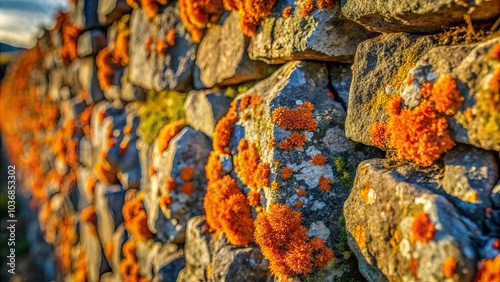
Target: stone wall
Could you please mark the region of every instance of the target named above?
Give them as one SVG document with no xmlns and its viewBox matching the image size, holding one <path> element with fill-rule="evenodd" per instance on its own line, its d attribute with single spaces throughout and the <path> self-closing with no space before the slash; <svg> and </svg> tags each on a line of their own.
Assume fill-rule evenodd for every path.
<svg viewBox="0 0 500 282">
<path fill-rule="evenodd" d="M 495 281 L 500 280 L 500 182 L 498 169 L 500 142 L 500 1 L 467 1 L 275 0 L 271 1 L 191 0 L 74 0 L 68 13 L 59 13 L 54 28 L 45 31 L 34 48 L 27 50 L 11 67 L 2 84 L 0 107 L 2 115 L 1 130 L 11 162 L 16 165 L 22 189 L 37 220 L 30 228 L 32 250 L 48 281 Z"/>
</svg>

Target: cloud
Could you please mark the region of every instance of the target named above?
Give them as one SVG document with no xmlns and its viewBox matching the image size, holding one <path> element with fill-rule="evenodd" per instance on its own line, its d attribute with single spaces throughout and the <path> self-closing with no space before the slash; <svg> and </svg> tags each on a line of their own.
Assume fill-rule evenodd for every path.
<svg viewBox="0 0 500 282">
<path fill-rule="evenodd" d="M 66 0 L 46 0 L 42 1 L 38 0 L 0 0 L 0 42 L 20 47 L 32 47 L 35 43 L 40 31 L 43 27 L 50 28 L 53 26 L 56 12 L 61 9 L 66 9 L 67 5 Z"/>
</svg>

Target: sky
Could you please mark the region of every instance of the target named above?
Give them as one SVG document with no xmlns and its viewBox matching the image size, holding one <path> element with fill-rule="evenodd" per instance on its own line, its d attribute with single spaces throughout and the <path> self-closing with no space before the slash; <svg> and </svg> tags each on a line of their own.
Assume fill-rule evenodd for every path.
<svg viewBox="0 0 500 282">
<path fill-rule="evenodd" d="M 19 47 L 29 48 L 35 45 L 37 39 L 43 26 L 49 29 L 53 26 L 55 17 L 58 10 L 65 10 L 68 4 L 68 0 L 0 0 L 0 42 Z"/>
</svg>

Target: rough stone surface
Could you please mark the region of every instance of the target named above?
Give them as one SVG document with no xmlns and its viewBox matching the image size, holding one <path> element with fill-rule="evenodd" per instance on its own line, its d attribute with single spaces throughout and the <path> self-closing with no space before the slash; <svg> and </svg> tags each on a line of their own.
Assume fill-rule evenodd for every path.
<svg viewBox="0 0 500 282">
<path fill-rule="evenodd" d="M 209 136 L 212 136 L 213 130 L 219 119 L 225 115 L 229 108 L 231 100 L 222 92 L 211 90 L 202 90 L 200 91 L 191 91 L 187 96 L 184 108 L 186 115 L 186 120 L 193 128 L 202 132 Z"/>
<path fill-rule="evenodd" d="M 438 32 L 446 28 L 463 22 L 463 16 L 469 13 L 472 20 L 483 20 L 500 16 L 500 3 L 497 1 L 490 1 L 486 0 L 473 2 L 449 0 L 428 0 L 416 2 L 411 0 L 397 1 L 399 0 L 379 1 L 350 0 L 343 2 L 342 12 L 346 17 L 363 25 L 368 29 L 380 32 L 409 32 L 413 33 Z"/>
<path fill-rule="evenodd" d="M 449 281 L 472 281 L 478 257 L 475 247 L 475 240 L 479 239 L 480 230 L 472 221 L 458 212 L 452 204 L 444 197 L 433 193 L 428 189 L 437 187 L 436 180 L 428 180 L 429 172 L 418 171 L 407 165 L 392 170 L 384 168 L 384 160 L 375 159 L 362 162 L 358 168 L 354 188 L 344 207 L 349 245 L 358 258 L 360 270 L 369 281 L 387 281 L 391 280 L 414 281 L 444 281 L 442 266 L 445 260 L 450 257 L 458 262 L 455 271 L 456 275 Z M 421 212 L 427 214 L 435 230 L 431 240 L 425 243 L 416 239 L 412 226 L 415 214 Z M 416 265 L 413 269 L 409 264 Z M 418 261 L 410 263 L 411 259 Z"/>
<path fill-rule="evenodd" d="M 412 68 L 418 59 L 419 54 L 423 54 L 436 44 L 431 37 L 420 37 L 402 33 L 381 36 L 362 42 L 358 48 L 353 66 L 353 77 L 349 95 L 348 111 L 345 125 L 346 129 L 346 136 L 354 141 L 369 145 L 373 145 L 370 140 L 370 126 L 375 121 L 384 121 L 387 117 L 384 108 L 384 103 L 388 101 L 391 96 L 400 89 L 407 72 Z"/>
<path fill-rule="evenodd" d="M 242 32 L 239 27 L 239 17 L 237 12 L 227 13 L 221 25 L 213 25 L 208 29 L 199 45 L 195 63 L 194 78 L 194 86 L 199 89 L 204 88 L 209 88 L 215 85 L 228 85 L 241 83 L 246 81 L 264 78 L 268 69 L 267 64 L 260 61 L 254 61 L 250 60 L 246 51 L 249 39 Z"/>
<path fill-rule="evenodd" d="M 352 73 L 351 66 L 344 64 L 331 64 L 328 68 L 329 73 L 330 77 L 330 81 L 336 93 L 333 93 L 342 105 L 347 108 L 349 97 L 349 93 L 351 85 L 352 79 Z"/>
<path fill-rule="evenodd" d="M 179 9 L 177 3 L 169 3 L 157 17 L 149 21 L 145 13 L 142 9 L 135 9 L 132 13 L 130 22 L 131 30 L 131 35 L 129 43 L 130 57 L 129 72 L 129 78 L 130 82 L 145 89 L 158 91 L 168 89 L 184 91 L 191 81 L 192 77 L 192 72 L 197 49 L 197 45 L 192 42 L 190 36 L 185 27 L 179 20 Z M 160 55 L 156 53 L 156 43 L 153 43 L 149 54 L 146 48 L 146 42 L 151 36 L 158 40 L 164 40 L 167 33 L 170 29 L 175 29 L 175 46 L 169 46 L 164 54 Z"/>
<path fill-rule="evenodd" d="M 86 94 L 85 96 L 85 100 L 88 105 L 96 103 L 103 100 L 104 98 L 103 92 L 100 87 L 97 77 L 97 68 L 94 57 L 88 57 L 81 60 L 81 64 L 79 68 L 78 78 L 81 85 Z"/>
<path fill-rule="evenodd" d="M 157 140 L 154 144 L 151 167 L 152 166 L 158 170 L 150 179 L 151 183 L 149 189 L 145 187 L 146 195 L 146 202 L 149 228 L 155 233 L 157 239 L 163 242 L 174 242 L 179 243 L 185 241 L 185 229 L 188 221 L 191 217 L 203 214 L 202 201 L 205 191 L 206 181 L 204 168 L 211 148 L 208 138 L 204 134 L 189 127 L 184 127 L 175 137 L 170 140 L 167 150 L 164 152 L 158 152 Z M 172 202 L 169 207 L 165 210 L 159 207 L 160 196 L 169 192 L 172 198 Z M 177 185 L 176 190 L 168 192 L 165 187 L 165 183 L 168 177 L 172 177 L 175 181 Z M 192 179 L 184 180 L 181 177 L 181 169 L 192 168 L 194 172 Z M 194 186 L 194 190 L 188 194 L 183 192 L 183 185 L 189 185 L 189 183 Z"/>
<path fill-rule="evenodd" d="M 355 54 L 357 45 L 368 37 L 363 27 L 343 17 L 340 9 L 340 2 L 335 0 L 335 5 L 332 9 L 314 10 L 307 16 L 301 18 L 299 8 L 295 8 L 291 17 L 287 19 L 281 16 L 282 9 L 288 5 L 292 5 L 293 1 L 279 1 L 274 8 L 272 16 L 263 20 L 259 29 L 250 41 L 248 52 L 251 59 L 264 61 L 268 63 L 283 63 L 289 60 L 316 60 L 350 62 Z"/>
<path fill-rule="evenodd" d="M 92 29 L 85 32 L 78 37 L 78 45 L 77 52 L 79 57 L 95 56 L 98 52 L 100 50 L 106 46 L 106 35 L 101 30 L 97 29 Z"/>
<path fill-rule="evenodd" d="M 126 0 L 98 0 L 97 12 L 99 23 L 105 26 L 109 25 L 115 21 L 119 20 L 122 16 L 131 12 L 132 8 L 126 4 Z"/>
</svg>

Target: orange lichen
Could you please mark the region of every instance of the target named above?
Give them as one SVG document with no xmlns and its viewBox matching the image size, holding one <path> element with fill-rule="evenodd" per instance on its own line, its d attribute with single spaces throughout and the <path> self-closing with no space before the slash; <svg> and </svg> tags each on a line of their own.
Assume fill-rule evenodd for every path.
<svg viewBox="0 0 500 282">
<path fill-rule="evenodd" d="M 302 214 L 283 204 L 270 203 L 266 212 L 259 213 L 255 221 L 255 240 L 260 247 L 263 254 L 269 261 L 269 266 L 271 273 L 283 279 L 300 274 L 309 274 L 313 269 L 313 267 L 324 267 L 333 257 L 333 251 L 324 245 L 324 240 L 319 238 L 315 237 L 308 241 L 307 229 L 302 225 Z"/>
<path fill-rule="evenodd" d="M 130 29 L 126 23 L 121 20 L 118 24 L 117 32 L 114 46 L 113 51 L 113 63 L 117 65 L 125 66 L 129 64 L 129 47 Z"/>
<path fill-rule="evenodd" d="M 300 197 L 304 197 L 306 195 L 306 191 L 303 189 L 297 189 L 297 195 Z"/>
<path fill-rule="evenodd" d="M 247 109 L 250 104 L 250 99 L 251 99 L 250 95 L 243 95 L 245 96 L 241 97 L 239 105 L 239 109 L 242 110 L 243 110 Z"/>
<path fill-rule="evenodd" d="M 445 278 L 451 278 L 454 276 L 457 266 L 457 261 L 452 257 L 447 257 L 443 263 L 442 268 L 443 274 Z"/>
<path fill-rule="evenodd" d="M 279 185 L 276 180 L 273 180 L 271 184 L 271 188 L 274 190 L 278 190 L 279 189 Z"/>
<path fill-rule="evenodd" d="M 296 147 L 301 147 L 305 145 L 307 140 L 305 134 L 303 133 L 293 132 L 289 137 L 279 143 L 279 149 L 287 151 L 291 150 Z"/>
<path fill-rule="evenodd" d="M 195 189 L 195 187 L 192 182 L 186 182 L 181 186 L 180 191 L 183 193 L 187 195 L 191 194 Z"/>
<path fill-rule="evenodd" d="M 396 116 L 400 115 L 401 111 L 402 103 L 402 98 L 398 95 L 396 95 L 391 98 L 387 104 L 386 103 L 385 109 L 389 116 Z"/>
<path fill-rule="evenodd" d="M 333 180 L 329 178 L 323 177 L 325 176 L 320 176 L 318 183 L 318 186 L 321 191 L 325 192 L 329 192 L 331 188 L 331 184 L 333 184 Z"/>
<path fill-rule="evenodd" d="M 167 179 L 165 181 L 165 190 L 171 192 L 176 190 L 177 184 L 175 180 L 171 177 L 167 177 Z"/>
<path fill-rule="evenodd" d="M 271 138 L 268 143 L 268 148 L 273 149 L 276 144 L 276 140 L 273 138 Z"/>
<path fill-rule="evenodd" d="M 366 183 L 360 191 L 360 198 L 362 198 L 367 205 L 369 201 L 368 200 L 369 193 L 372 188 L 372 185 L 370 183 Z"/>
<path fill-rule="evenodd" d="M 425 243 L 433 239 L 435 231 L 435 228 L 433 223 L 431 222 L 429 217 L 427 213 L 421 211 L 414 214 L 412 225 L 411 228 L 413 236 L 414 236 L 415 240 Z"/>
<path fill-rule="evenodd" d="M 116 174 L 116 169 L 111 166 L 105 159 L 102 159 L 94 165 L 93 170 L 98 180 L 106 184 L 116 184 L 118 181 Z"/>
<path fill-rule="evenodd" d="M 303 3 L 301 7 L 300 5 L 300 15 L 302 18 L 309 15 L 312 11 L 314 8 L 314 0 L 302 0 Z"/>
<path fill-rule="evenodd" d="M 413 258 L 409 260 L 409 264 L 408 266 L 413 276 L 417 278 L 418 276 L 418 270 L 419 260 Z"/>
<path fill-rule="evenodd" d="M 271 11 L 275 4 L 277 0 L 262 0 L 250 1 L 241 1 L 241 6 L 239 11 L 240 17 L 240 28 L 246 36 L 253 36 L 257 27 L 260 23 L 260 21 L 270 15 Z"/>
<path fill-rule="evenodd" d="M 136 254 L 136 250 L 137 246 L 135 241 L 131 240 L 127 240 L 122 246 L 122 252 L 123 256 L 132 260 L 135 261 L 137 260 Z"/>
<path fill-rule="evenodd" d="M 268 180 L 270 172 L 269 165 L 263 162 L 259 162 L 259 158 L 256 146 L 252 143 L 248 144 L 244 138 L 239 141 L 237 151 L 238 149 L 238 154 L 235 158 L 235 163 L 236 171 L 243 184 L 248 186 L 250 189 L 255 189 L 268 186 Z"/>
<path fill-rule="evenodd" d="M 110 148 L 116 145 L 116 141 L 117 142 L 115 138 L 110 138 L 112 139 L 108 139 L 107 143 L 106 147 L 107 145 L 107 148 Z"/>
<path fill-rule="evenodd" d="M 162 57 L 164 56 L 166 51 L 168 47 L 168 44 L 163 40 L 158 40 L 156 43 L 156 49 L 155 49 L 158 56 Z"/>
<path fill-rule="evenodd" d="M 160 6 L 160 4 L 163 5 L 167 4 L 168 0 L 141 0 L 141 5 L 148 18 L 149 19 L 153 19 L 157 14 L 159 10 Z"/>
<path fill-rule="evenodd" d="M 301 201 L 297 199 L 294 203 L 295 207 L 298 207 L 299 208 L 304 206 L 304 203 Z"/>
<path fill-rule="evenodd" d="M 140 4 L 140 0 L 126 0 L 127 5 L 128 5 L 134 9 L 138 8 Z"/>
<path fill-rule="evenodd" d="M 170 46 L 174 46 L 176 42 L 176 36 L 175 29 L 170 29 L 167 33 L 165 37 L 165 39 L 166 43 Z"/>
<path fill-rule="evenodd" d="M 274 162 L 273 160 L 273 164 L 277 169 L 281 164 L 282 163 L 278 160 L 275 160 Z"/>
<path fill-rule="evenodd" d="M 180 178 L 185 181 L 189 181 L 193 178 L 194 174 L 194 168 L 192 167 L 183 167 L 180 171 Z"/>
<path fill-rule="evenodd" d="M 230 108 L 224 117 L 221 118 L 215 127 L 214 132 L 212 136 L 213 144 L 213 150 L 217 153 L 221 154 L 225 153 L 228 148 L 234 129 L 234 124 L 238 118 L 236 112 L 236 103 L 233 101 L 231 104 Z"/>
<path fill-rule="evenodd" d="M 152 49 L 152 46 L 155 41 L 155 37 L 152 35 L 148 37 L 145 42 L 145 49 L 148 54 L 151 53 Z"/>
<path fill-rule="evenodd" d="M 282 17 L 286 18 L 290 18 L 291 16 L 292 7 L 290 6 L 285 6 L 287 7 L 283 8 L 282 13 Z"/>
<path fill-rule="evenodd" d="M 206 165 L 205 168 L 207 180 L 209 182 L 215 181 L 221 178 L 222 178 L 223 174 L 222 169 L 222 165 L 220 161 L 219 160 L 219 155 L 216 151 L 211 151 Z"/>
<path fill-rule="evenodd" d="M 317 5 L 319 9 L 322 9 L 333 8 L 334 4 L 334 1 L 332 0 L 317 0 Z"/>
<path fill-rule="evenodd" d="M 294 109 L 290 109 L 287 107 L 281 106 L 275 109 L 272 113 L 272 121 L 284 129 L 291 130 L 306 130 L 311 131 L 316 130 L 317 126 L 316 122 L 313 117 L 312 109 L 308 105 L 313 105 L 305 101 L 303 108 L 301 107 Z"/>
<path fill-rule="evenodd" d="M 113 54 L 109 49 L 105 47 L 99 51 L 96 57 L 97 72 L 97 76 L 100 87 L 104 90 L 108 89 L 113 84 L 113 80 L 115 72 L 113 62 L 112 63 L 113 58 Z"/>
<path fill-rule="evenodd" d="M 365 227 L 361 225 L 356 225 L 355 230 L 353 236 L 357 244 L 360 249 L 364 249 L 366 246 L 366 236 Z"/>
<path fill-rule="evenodd" d="M 439 112 L 448 115 L 453 115 L 461 106 L 465 98 L 461 96 L 456 82 L 454 78 L 450 75 L 445 75 L 438 79 L 438 81 L 433 85 L 432 92 L 432 96 L 428 99 L 434 104 L 434 108 Z"/>
<path fill-rule="evenodd" d="M 251 108 L 255 109 L 258 106 L 262 104 L 263 100 L 261 96 L 257 93 L 252 93 L 251 96 L 250 102 Z"/>
<path fill-rule="evenodd" d="M 167 210 L 168 208 L 172 202 L 172 198 L 170 194 L 164 194 L 160 197 L 159 204 L 160 208 Z"/>
<path fill-rule="evenodd" d="M 311 160 L 311 164 L 315 166 L 324 166 L 326 164 L 327 160 L 327 159 L 324 155 L 317 153 L 319 154 L 314 155 L 312 159 Z"/>
<path fill-rule="evenodd" d="M 288 167 L 285 167 L 281 169 L 281 176 L 283 179 L 287 179 L 291 177 L 292 177 L 293 173 L 293 169 Z"/>
<path fill-rule="evenodd" d="M 500 66 L 497 66 L 494 70 L 492 78 L 488 81 L 488 87 L 491 91 L 496 92 L 500 92 Z"/>
<path fill-rule="evenodd" d="M 500 43 L 497 43 L 491 47 L 489 54 L 489 58 L 496 60 L 500 60 Z"/>
<path fill-rule="evenodd" d="M 250 191 L 247 195 L 248 202 L 250 206 L 256 206 L 260 204 L 260 194 L 256 191 Z"/>
<path fill-rule="evenodd" d="M 63 60 L 64 64 L 69 64 L 78 57 L 77 52 L 77 40 L 83 30 L 76 24 L 64 23 L 62 27 L 62 39 L 63 43 L 60 51 L 60 55 Z"/>
<path fill-rule="evenodd" d="M 95 177 L 91 176 L 86 180 L 85 185 L 85 190 L 88 194 L 91 199 L 94 197 L 94 192 L 96 187 L 97 181 L 97 180 Z"/>
<path fill-rule="evenodd" d="M 157 171 L 157 170 L 154 165 L 151 165 L 149 168 L 148 173 L 149 177 L 151 177 L 155 175 Z"/>
<path fill-rule="evenodd" d="M 122 209 L 122 213 L 124 218 L 126 230 L 132 234 L 137 240 L 141 241 L 145 241 L 152 238 L 153 236 L 147 225 L 147 216 L 144 210 L 142 205 L 142 201 L 143 195 L 139 195 L 124 203 Z"/>
<path fill-rule="evenodd" d="M 252 241 L 253 227 L 253 220 L 249 203 L 247 199 L 234 179 L 226 175 L 221 179 L 209 184 L 204 199 L 203 204 L 206 215 L 206 220 L 210 227 L 216 230 L 224 232 L 229 243 L 238 246 L 242 246 L 246 245 Z"/>
<path fill-rule="evenodd" d="M 113 254 L 114 250 L 114 243 L 111 241 L 104 244 L 104 251 L 105 255 L 108 260 L 112 259 Z"/>
<path fill-rule="evenodd" d="M 498 255 L 494 258 L 490 259 L 485 259 L 481 260 L 478 272 L 477 271 L 476 276 L 474 282 L 481 282 L 500 281 L 500 255 Z"/>
<path fill-rule="evenodd" d="M 426 83 L 422 84 L 421 88 L 418 95 L 418 99 L 429 99 L 433 94 L 433 84 L 429 82 L 424 82 Z"/>
<path fill-rule="evenodd" d="M 179 120 L 170 123 L 163 126 L 158 135 L 157 148 L 159 152 L 159 153 L 163 153 L 168 147 L 169 144 L 171 140 L 182 128 L 185 125 L 184 120 Z"/>
<path fill-rule="evenodd" d="M 223 5 L 221 0 L 178 0 L 180 12 L 179 13 L 181 21 L 183 22 L 195 43 L 200 43 L 203 32 L 203 29 L 207 27 L 208 24 L 212 23 L 216 23 L 223 11 Z"/>
<path fill-rule="evenodd" d="M 96 236 L 98 235 L 97 230 L 97 215 L 95 212 L 94 207 L 91 205 L 82 210 L 80 214 L 80 221 L 89 223 L 90 225 L 89 231 L 91 235 Z"/>
<path fill-rule="evenodd" d="M 385 146 L 387 139 L 387 126 L 385 123 L 379 122 L 375 122 L 371 125 L 370 130 L 370 139 L 373 144 L 374 145 L 380 147 L 385 147 Z"/>
</svg>

